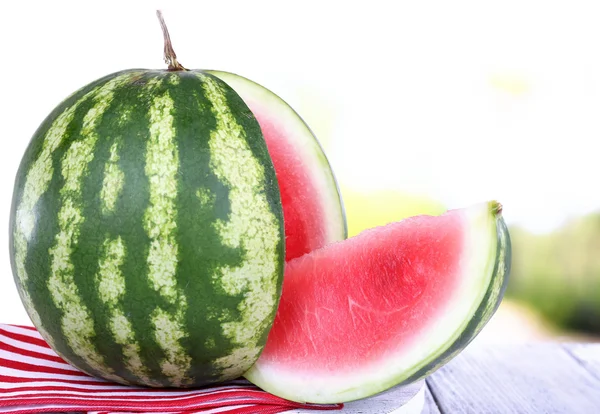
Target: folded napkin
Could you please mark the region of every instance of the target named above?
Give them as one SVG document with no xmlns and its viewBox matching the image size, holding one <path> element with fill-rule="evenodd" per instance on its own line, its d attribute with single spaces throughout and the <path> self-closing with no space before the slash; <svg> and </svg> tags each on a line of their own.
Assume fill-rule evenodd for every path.
<svg viewBox="0 0 600 414">
<path fill-rule="evenodd" d="M 279 413 L 295 409 L 328 410 L 342 409 L 342 404 L 321 405 L 296 403 L 272 395 L 241 379 L 211 387 L 179 390 L 173 389 L 153 389 L 120 385 L 91 377 L 71 366 L 54 353 L 33 327 L 0 324 L 0 413 L 80 412 L 101 413 L 175 413 L 179 414 L 200 413 Z"/>
</svg>

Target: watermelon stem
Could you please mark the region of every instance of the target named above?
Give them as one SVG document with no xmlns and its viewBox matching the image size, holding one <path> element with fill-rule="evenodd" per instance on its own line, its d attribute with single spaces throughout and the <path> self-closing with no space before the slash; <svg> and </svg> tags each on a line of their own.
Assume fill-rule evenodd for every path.
<svg viewBox="0 0 600 414">
<path fill-rule="evenodd" d="M 490 204 L 491 209 L 495 216 L 498 217 L 502 215 L 502 212 L 503 208 L 502 204 L 497 201 L 491 201 Z"/>
<path fill-rule="evenodd" d="M 157 16 L 159 20 L 163 33 L 164 41 L 164 59 L 168 66 L 168 71 L 182 71 L 187 70 L 177 61 L 177 57 L 172 45 L 169 33 L 161 11 L 157 9 Z"/>
</svg>

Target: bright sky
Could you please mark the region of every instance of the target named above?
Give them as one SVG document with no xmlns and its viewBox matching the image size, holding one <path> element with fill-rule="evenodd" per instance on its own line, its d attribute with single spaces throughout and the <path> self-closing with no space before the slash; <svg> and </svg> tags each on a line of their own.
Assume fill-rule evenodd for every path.
<svg viewBox="0 0 600 414">
<path fill-rule="evenodd" d="M 3 6 L 0 38 L 4 39 L 0 77 L 0 109 L 4 148 L 0 155 L 2 169 L 0 214 L 7 224 L 13 181 L 22 153 L 39 123 L 64 97 L 85 84 L 108 73 L 134 67 L 162 68 L 162 37 L 154 9 L 162 8 L 179 60 L 189 68 L 225 69 L 248 77 L 276 91 L 302 114 L 323 142 L 341 183 L 361 188 L 383 187 L 430 195 L 454 208 L 493 198 L 503 202 L 508 223 L 519 223 L 534 231 L 549 231 L 571 216 L 600 209 L 599 173 L 597 145 L 600 134 L 600 12 L 595 2 L 477 2 L 394 2 L 379 0 L 344 2 L 309 0 L 300 2 L 223 0 L 217 2 L 103 1 L 92 7 L 86 2 L 11 2 Z M 0 286 L 11 290 L 7 238 L 0 238 L 0 265 L 5 277 Z"/>
</svg>

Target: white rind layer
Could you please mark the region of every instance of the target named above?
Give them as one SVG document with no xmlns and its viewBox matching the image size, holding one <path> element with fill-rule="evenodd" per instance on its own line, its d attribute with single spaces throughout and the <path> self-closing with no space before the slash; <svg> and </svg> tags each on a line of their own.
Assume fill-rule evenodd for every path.
<svg viewBox="0 0 600 414">
<path fill-rule="evenodd" d="M 484 299 L 493 275 L 497 249 L 497 233 L 495 213 L 491 211 L 491 203 L 484 203 L 465 209 L 456 211 L 460 214 L 464 228 L 464 253 L 461 259 L 460 283 L 447 303 L 440 309 L 434 322 L 423 328 L 422 332 L 411 339 L 411 344 L 403 344 L 401 351 L 395 353 L 392 349 L 390 354 L 370 364 L 365 363 L 362 369 L 348 372 L 341 367 L 339 373 L 319 374 L 316 366 L 314 372 L 304 374 L 292 369 L 287 371 L 281 366 L 260 359 L 245 375 L 250 381 L 269 392 L 281 397 L 296 401 L 318 403 L 335 403 L 351 401 L 367 397 L 386 390 L 409 378 L 430 362 L 437 358 L 454 343 L 465 329 Z"/>
<path fill-rule="evenodd" d="M 277 128 L 284 128 L 288 143 L 293 146 L 295 152 L 306 165 L 306 169 L 316 190 L 315 194 L 320 200 L 319 206 L 322 206 L 327 233 L 324 238 L 326 244 L 343 240 L 347 238 L 347 229 L 345 223 L 344 205 L 341 201 L 339 188 L 323 149 L 317 139 L 303 119 L 285 101 L 268 89 L 250 80 L 235 74 L 219 71 L 206 71 L 221 79 L 234 89 L 251 109 L 258 108 L 267 110 L 269 114 L 277 114 Z"/>
</svg>

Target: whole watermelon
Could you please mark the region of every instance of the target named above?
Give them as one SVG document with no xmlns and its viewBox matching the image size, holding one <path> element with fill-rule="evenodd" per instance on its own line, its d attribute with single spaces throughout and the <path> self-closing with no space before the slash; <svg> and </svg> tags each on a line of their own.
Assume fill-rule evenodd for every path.
<svg viewBox="0 0 600 414">
<path fill-rule="evenodd" d="M 126 70 L 101 78 L 71 95 L 52 112 L 35 133 L 23 157 L 16 178 L 10 220 L 10 248 L 12 268 L 20 296 L 35 326 L 58 354 L 83 371 L 118 383 L 182 387 L 197 386 L 239 377 L 257 360 L 274 318 L 281 291 L 284 257 L 283 215 L 276 175 L 259 124 L 240 96 L 219 78 L 199 70 Z"/>
</svg>

